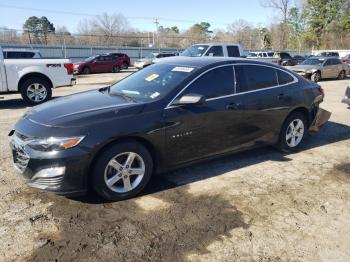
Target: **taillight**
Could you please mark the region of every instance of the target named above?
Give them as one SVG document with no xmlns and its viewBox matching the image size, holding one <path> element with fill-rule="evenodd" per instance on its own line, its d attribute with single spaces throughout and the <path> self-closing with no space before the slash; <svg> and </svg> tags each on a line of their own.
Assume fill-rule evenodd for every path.
<svg viewBox="0 0 350 262">
<path fill-rule="evenodd" d="M 324 90 L 320 85 L 318 88 L 322 95 L 325 96 L 325 94 Z"/>
<path fill-rule="evenodd" d="M 72 75 L 74 71 L 73 66 L 73 64 L 71 63 L 65 63 L 64 66 L 66 68 L 68 75 Z"/>
</svg>

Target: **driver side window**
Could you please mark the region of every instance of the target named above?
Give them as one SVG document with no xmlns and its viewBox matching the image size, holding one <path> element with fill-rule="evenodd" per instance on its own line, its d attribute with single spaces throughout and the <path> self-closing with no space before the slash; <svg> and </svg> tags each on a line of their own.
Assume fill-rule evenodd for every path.
<svg viewBox="0 0 350 262">
<path fill-rule="evenodd" d="M 329 58 L 324 64 L 324 66 L 330 66 L 331 65 L 331 61 Z"/>
<path fill-rule="evenodd" d="M 206 73 L 200 77 L 196 80 L 189 86 L 186 89 L 181 95 L 194 94 L 192 93 L 203 95 L 207 99 L 228 95 L 234 94 L 234 75 L 233 66 L 224 66 L 212 70 Z"/>
</svg>

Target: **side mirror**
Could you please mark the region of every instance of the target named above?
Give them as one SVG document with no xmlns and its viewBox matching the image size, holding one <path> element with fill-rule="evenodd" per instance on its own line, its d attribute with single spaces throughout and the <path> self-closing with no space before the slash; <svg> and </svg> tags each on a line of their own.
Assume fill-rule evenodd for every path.
<svg viewBox="0 0 350 262">
<path fill-rule="evenodd" d="M 93 64 L 97 62 L 98 61 L 94 60 L 92 62 Z"/>
<path fill-rule="evenodd" d="M 176 99 L 173 103 L 173 105 L 198 105 L 203 104 L 206 100 L 205 96 L 197 94 L 188 94 L 183 96 L 178 99 Z"/>
</svg>

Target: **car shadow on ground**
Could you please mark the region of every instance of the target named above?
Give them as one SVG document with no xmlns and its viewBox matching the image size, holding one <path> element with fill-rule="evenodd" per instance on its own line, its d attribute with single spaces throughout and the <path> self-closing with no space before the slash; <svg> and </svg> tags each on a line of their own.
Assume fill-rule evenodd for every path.
<svg viewBox="0 0 350 262">
<path fill-rule="evenodd" d="M 143 198 L 139 197 L 119 202 L 105 202 L 93 194 L 80 198 L 71 199 L 27 189 L 31 197 L 25 199 L 38 198 L 44 203 L 51 203 L 46 211 L 59 229 L 56 234 L 40 230 L 35 240 L 41 245 L 34 249 L 27 261 L 70 261 L 74 260 L 133 261 L 184 261 L 192 254 L 200 254 L 204 255 L 210 253 L 208 246 L 217 241 L 232 237 L 233 229 L 243 233 L 239 241 L 246 241 L 248 249 L 252 236 L 250 227 L 253 220 L 248 215 L 241 212 L 234 204 L 238 199 L 228 199 L 218 192 L 204 190 L 198 194 L 191 193 L 189 184 L 201 180 L 222 175 L 228 172 L 266 161 L 291 161 L 287 154 L 283 154 L 270 147 L 264 147 L 216 159 L 154 177 L 144 192 Z M 308 138 L 301 150 L 306 150 L 349 139 L 350 135 L 350 127 L 334 122 L 328 122 L 318 135 Z M 33 227 L 50 220 L 47 215 L 38 215 L 31 220 Z M 340 170 L 348 170 L 349 165 L 339 166 Z M 239 260 L 239 257 L 233 257 L 236 252 L 232 251 L 232 260 Z"/>
<path fill-rule="evenodd" d="M 292 161 L 288 157 L 288 153 L 284 153 L 271 146 L 266 146 L 232 154 L 227 156 L 217 158 L 213 160 L 205 161 L 167 173 L 157 175 L 153 177 L 141 195 L 147 195 L 166 190 L 198 181 L 222 175 L 228 172 L 267 161 L 280 161 L 278 162 Z M 319 133 L 307 137 L 304 144 L 300 149 L 300 151 L 306 150 L 345 140 L 350 139 L 350 126 L 330 121 L 322 127 Z M 74 200 L 92 204 L 104 203 L 106 201 L 102 199 L 91 190 L 90 190 L 88 194 L 82 197 L 72 198 Z"/>
</svg>

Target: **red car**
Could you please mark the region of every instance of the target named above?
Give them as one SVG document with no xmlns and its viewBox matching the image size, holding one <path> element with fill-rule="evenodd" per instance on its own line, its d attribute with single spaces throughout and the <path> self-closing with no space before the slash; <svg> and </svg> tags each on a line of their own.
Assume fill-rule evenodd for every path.
<svg viewBox="0 0 350 262">
<path fill-rule="evenodd" d="M 342 58 L 341 59 L 342 62 L 347 63 L 349 64 L 350 62 L 350 54 L 348 54 Z"/>
<path fill-rule="evenodd" d="M 94 73 L 105 73 L 112 72 L 116 73 L 120 72 L 120 70 L 129 68 L 130 62 L 130 58 L 126 54 L 118 53 L 108 53 L 106 54 L 102 54 L 90 57 L 80 62 L 74 63 L 74 73 L 79 73 L 87 74 Z"/>
</svg>

